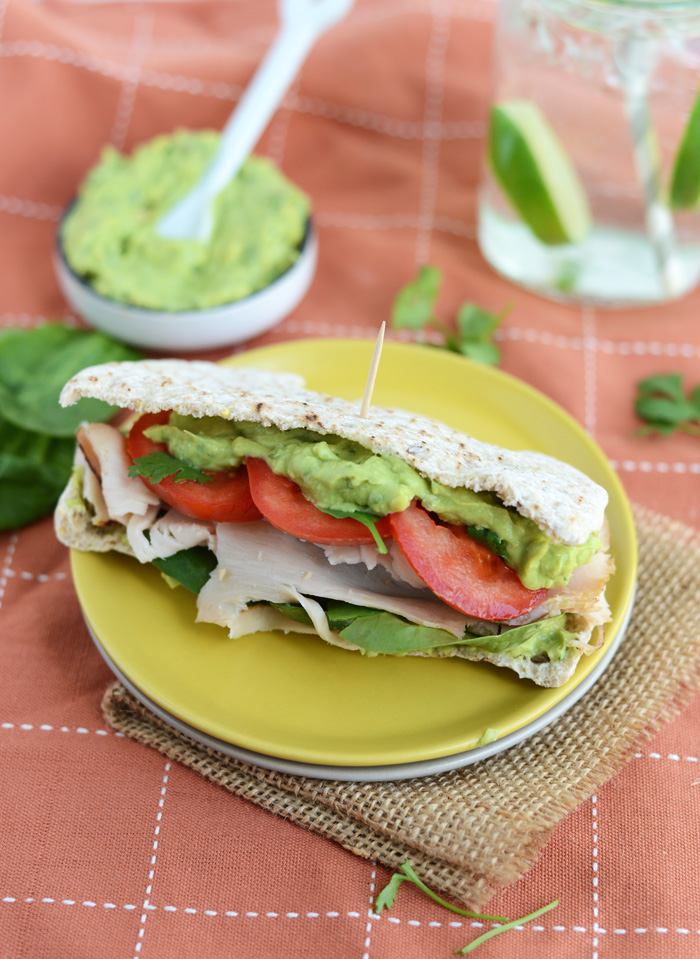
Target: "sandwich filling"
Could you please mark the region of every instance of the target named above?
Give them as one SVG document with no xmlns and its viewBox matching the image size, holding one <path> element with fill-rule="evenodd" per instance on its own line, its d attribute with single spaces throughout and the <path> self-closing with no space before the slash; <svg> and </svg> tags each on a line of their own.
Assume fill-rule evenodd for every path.
<svg viewBox="0 0 700 959">
<path fill-rule="evenodd" d="M 504 664 L 544 685 L 558 685 L 570 675 L 581 653 L 592 651 L 592 632 L 611 618 L 603 590 L 612 568 L 603 529 L 577 545 L 558 542 L 492 492 L 450 487 L 423 474 L 397 456 L 377 454 L 356 441 L 300 428 L 283 430 L 273 425 L 164 412 L 140 417 L 127 438 L 113 427 L 94 423 L 80 429 L 74 476 L 56 515 L 59 537 L 70 545 L 79 545 L 60 520 L 67 510 L 99 535 L 89 548 L 114 548 L 156 565 L 172 585 L 180 583 L 197 593 L 197 620 L 226 626 L 231 638 L 270 628 L 316 633 L 330 643 L 369 654 L 461 656 Z M 171 475 L 149 472 L 153 453 L 172 460 Z M 173 471 L 179 465 L 201 473 L 200 479 L 179 479 Z M 557 664 L 550 683 L 547 669 Z"/>
</svg>

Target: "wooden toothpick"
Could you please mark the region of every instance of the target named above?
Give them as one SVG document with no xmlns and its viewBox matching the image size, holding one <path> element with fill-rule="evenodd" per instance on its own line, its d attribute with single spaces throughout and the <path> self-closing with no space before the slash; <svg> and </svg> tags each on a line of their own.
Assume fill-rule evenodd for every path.
<svg viewBox="0 0 700 959">
<path fill-rule="evenodd" d="M 360 417 L 366 417 L 370 404 L 373 390 L 382 349 L 386 323 L 382 322 L 375 345 L 368 375 L 361 407 L 360 412 Z"/>
</svg>

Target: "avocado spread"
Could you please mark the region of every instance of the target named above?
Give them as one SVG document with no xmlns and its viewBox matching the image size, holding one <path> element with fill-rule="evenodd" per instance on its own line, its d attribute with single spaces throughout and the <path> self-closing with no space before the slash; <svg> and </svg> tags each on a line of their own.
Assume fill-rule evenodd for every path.
<svg viewBox="0 0 700 959">
<path fill-rule="evenodd" d="M 117 301 L 152 309 L 175 311 L 212 307 L 237 301 L 270 284 L 296 262 L 306 229 L 310 206 L 308 198 L 290 182 L 265 158 L 251 157 L 213 202 L 214 226 L 209 243 L 161 239 L 156 230 L 158 220 L 194 185 L 213 157 L 219 141 L 218 132 L 180 130 L 171 135 L 156 137 L 125 157 L 109 146 L 84 181 L 77 200 L 62 226 L 62 245 L 68 264 L 100 294 Z"/>
<path fill-rule="evenodd" d="M 474 538 L 483 540 L 516 571 L 528 589 L 549 588 L 567 583 L 576 568 L 590 560 L 601 544 L 598 535 L 592 535 L 584 545 L 570 546 L 552 541 L 534 522 L 505 506 L 494 493 L 452 488 L 423 476 L 398 457 L 375 454 L 355 442 L 302 429 L 284 430 L 251 422 L 230 422 L 218 417 L 197 418 L 172 413 L 168 425 L 152 426 L 144 434 L 156 442 L 165 443 L 172 455 L 200 469 L 221 470 L 235 468 L 248 456 L 264 459 L 275 473 L 286 476 L 298 484 L 307 498 L 320 508 L 347 511 L 362 510 L 381 516 L 406 509 L 415 498 L 444 521 L 466 525 Z"/>
</svg>

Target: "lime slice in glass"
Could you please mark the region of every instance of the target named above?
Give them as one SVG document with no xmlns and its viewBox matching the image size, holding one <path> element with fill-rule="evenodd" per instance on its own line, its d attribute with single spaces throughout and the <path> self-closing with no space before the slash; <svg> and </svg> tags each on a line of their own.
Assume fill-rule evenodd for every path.
<svg viewBox="0 0 700 959">
<path fill-rule="evenodd" d="M 700 201 L 700 90 L 699 90 L 688 119 L 673 164 L 669 196 L 669 202 L 672 209 L 679 210 L 692 210 Z"/>
<path fill-rule="evenodd" d="M 592 224 L 586 194 L 574 167 L 557 136 L 538 107 L 533 102 L 513 100 L 496 103 L 491 107 L 488 140 L 488 161 L 504 193 L 523 221 L 540 241 L 549 245 L 576 243 L 584 239 Z"/>
</svg>

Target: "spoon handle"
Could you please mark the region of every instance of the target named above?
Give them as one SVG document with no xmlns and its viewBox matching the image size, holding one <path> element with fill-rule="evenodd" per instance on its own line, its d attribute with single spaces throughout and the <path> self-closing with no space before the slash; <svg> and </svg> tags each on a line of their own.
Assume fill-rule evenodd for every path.
<svg viewBox="0 0 700 959">
<path fill-rule="evenodd" d="M 312 23 L 291 23 L 282 27 L 234 111 L 223 128 L 220 146 L 202 184 L 203 192 L 207 199 L 212 199 L 235 175 L 256 144 L 274 112 L 292 83 L 322 28 Z"/>
</svg>

